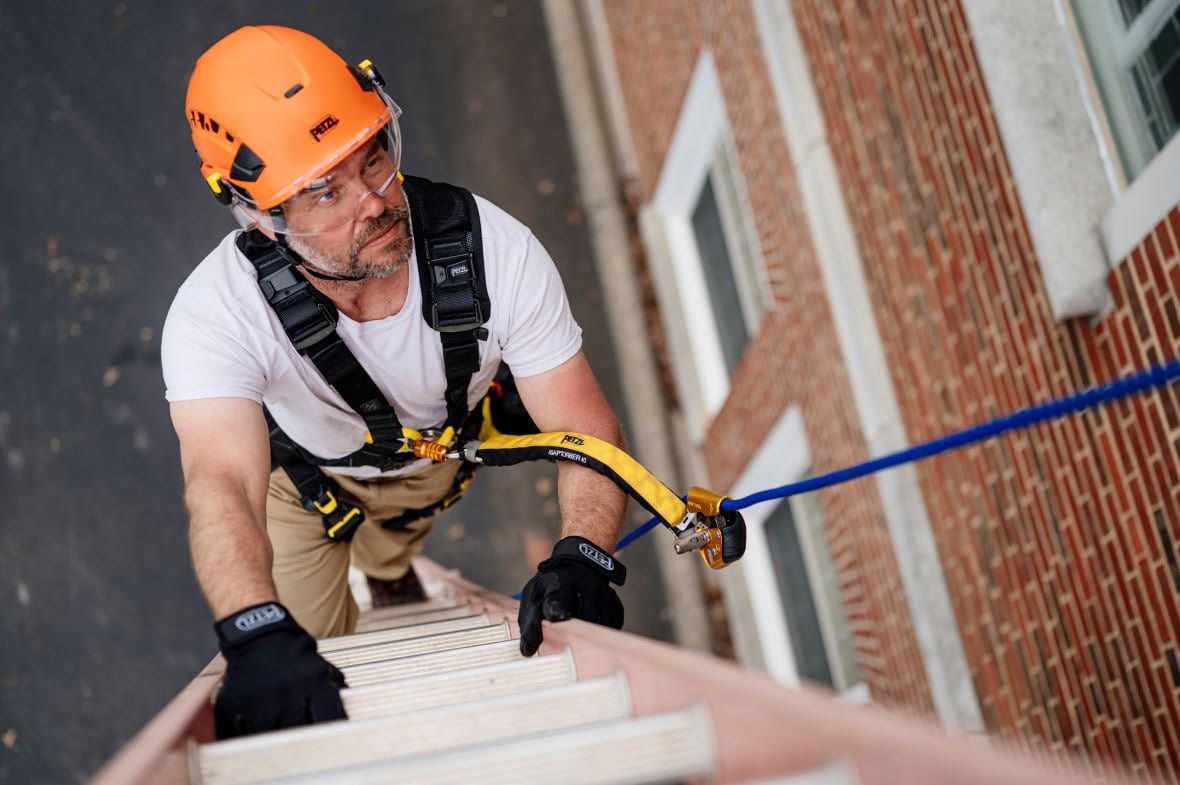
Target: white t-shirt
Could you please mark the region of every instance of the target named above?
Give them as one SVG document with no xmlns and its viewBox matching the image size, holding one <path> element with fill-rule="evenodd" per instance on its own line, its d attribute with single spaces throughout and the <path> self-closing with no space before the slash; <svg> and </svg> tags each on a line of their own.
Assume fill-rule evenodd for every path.
<svg viewBox="0 0 1180 785">
<path fill-rule="evenodd" d="M 254 267 L 237 249 L 233 231 L 201 262 L 176 293 L 162 332 L 162 365 L 168 402 L 233 396 L 264 403 L 287 435 L 310 452 L 325 458 L 343 457 L 361 447 L 367 430 L 362 419 L 323 378 L 310 361 L 297 352 L 259 288 Z M 476 196 L 483 240 L 485 277 L 491 305 L 488 340 L 480 342 L 480 368 L 469 385 L 468 404 L 472 408 L 486 393 L 502 359 L 518 378 L 550 371 L 576 354 L 581 347 L 581 330 L 572 315 L 557 269 L 545 249 L 525 226 L 486 200 Z M 340 313 L 336 331 L 394 408 L 403 425 L 420 430 L 439 426 L 445 418 L 445 374 L 440 336 L 424 321 L 416 257 L 410 258 L 407 300 L 397 314 L 381 320 L 358 323 Z M 332 467 L 333 472 L 354 477 L 379 476 L 377 467 Z M 415 471 L 426 462 L 416 462 L 385 477 Z"/>
</svg>

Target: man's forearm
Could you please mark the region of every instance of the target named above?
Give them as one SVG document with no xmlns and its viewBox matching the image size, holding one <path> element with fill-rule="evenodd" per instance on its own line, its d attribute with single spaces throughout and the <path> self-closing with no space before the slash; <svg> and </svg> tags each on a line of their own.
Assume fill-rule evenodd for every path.
<svg viewBox="0 0 1180 785">
<path fill-rule="evenodd" d="M 612 551 L 620 536 L 627 497 L 612 481 L 590 469 L 573 464 L 561 463 L 559 467 L 559 498 L 562 515 L 562 537 L 577 535 L 586 538 L 608 553 Z"/>
<path fill-rule="evenodd" d="M 265 524 L 251 509 L 244 492 L 226 488 L 222 483 L 198 483 L 186 488 L 186 502 L 190 516 L 189 539 L 195 572 L 215 618 L 221 618 L 250 605 L 277 600 L 272 574 L 273 552 L 265 530 Z"/>
<path fill-rule="evenodd" d="M 574 535 L 584 537 L 610 553 L 620 537 L 627 500 L 625 493 L 608 478 L 588 468 L 570 463 L 560 462 L 558 466 L 558 489 L 562 520 L 562 537 Z M 614 420 L 582 429 L 568 429 L 596 437 L 624 449 L 621 431 Z"/>
</svg>

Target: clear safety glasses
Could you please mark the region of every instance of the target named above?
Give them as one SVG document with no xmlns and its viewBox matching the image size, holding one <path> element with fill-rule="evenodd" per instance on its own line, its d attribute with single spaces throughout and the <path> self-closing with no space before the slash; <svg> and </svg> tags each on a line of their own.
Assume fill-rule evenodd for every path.
<svg viewBox="0 0 1180 785">
<path fill-rule="evenodd" d="M 341 229 L 355 221 L 365 200 L 371 196 L 381 199 L 397 179 L 400 165 L 401 139 L 398 121 L 401 110 L 380 87 L 376 86 L 377 91 L 389 109 L 378 121 L 381 126 L 365 143 L 345 157 L 325 174 L 306 182 L 300 191 L 277 207 L 267 210 L 260 210 L 238 192 L 234 191 L 231 210 L 241 226 L 246 230 L 256 227 L 278 234 L 301 236 L 321 235 Z"/>
</svg>

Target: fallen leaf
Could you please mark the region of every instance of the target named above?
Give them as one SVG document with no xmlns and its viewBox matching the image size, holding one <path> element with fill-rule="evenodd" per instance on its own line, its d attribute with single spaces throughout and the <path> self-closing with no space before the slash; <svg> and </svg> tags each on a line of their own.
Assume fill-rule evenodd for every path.
<svg viewBox="0 0 1180 785">
<path fill-rule="evenodd" d="M 115 366 L 107 368 L 103 375 L 102 380 L 103 386 L 106 388 L 111 388 L 117 383 L 121 376 L 121 372 L 119 368 Z"/>
<path fill-rule="evenodd" d="M 18 736 L 17 731 L 13 728 L 9 728 L 0 736 L 0 740 L 7 749 L 13 749 L 16 743 Z"/>
</svg>

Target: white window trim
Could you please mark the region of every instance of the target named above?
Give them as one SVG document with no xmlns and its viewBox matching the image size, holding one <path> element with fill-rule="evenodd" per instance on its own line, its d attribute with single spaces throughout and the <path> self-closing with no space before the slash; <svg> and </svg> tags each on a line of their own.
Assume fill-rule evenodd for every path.
<svg viewBox="0 0 1180 785">
<path fill-rule="evenodd" d="M 1108 258 L 1116 265 L 1122 262 L 1180 202 L 1180 132 L 1172 138 L 1114 203 L 1101 222 L 1101 234 Z"/>
<path fill-rule="evenodd" d="M 1112 122 L 1097 92 L 1088 55 L 1067 0 L 1055 0 L 1056 19 L 1064 32 L 1072 63 L 1079 96 L 1090 117 L 1092 131 L 1108 173 L 1112 202 L 1099 223 L 1102 246 L 1110 267 L 1120 265 L 1180 201 L 1180 134 L 1176 135 L 1155 156 L 1128 186 L 1113 135 Z M 1123 67 L 1130 64 L 1132 47 L 1139 46 L 1157 21 L 1158 11 L 1154 16 L 1142 15 L 1120 40 L 1120 51 L 1111 53 L 1110 58 Z"/>
<path fill-rule="evenodd" d="M 699 58 L 651 202 L 641 210 L 641 231 L 656 277 L 660 311 L 671 343 L 673 369 L 682 393 L 694 444 L 700 444 L 705 429 L 729 396 L 730 384 L 717 326 L 709 310 L 709 295 L 691 219 L 706 181 L 722 150 L 729 163 L 739 203 L 737 213 L 749 216 L 748 201 L 740 171 L 736 166 L 732 139 L 719 79 L 711 52 L 705 49 Z M 764 286 L 767 279 L 758 244 L 747 217 L 736 224 L 719 203 L 725 229 L 742 231 L 758 279 L 756 283 Z M 749 313 L 743 312 L 752 339 L 759 324 L 750 322 Z M 732 246 L 734 240 L 727 235 L 726 242 Z"/>
<path fill-rule="evenodd" d="M 775 568 L 771 558 L 765 524 L 776 508 L 775 504 L 765 503 L 747 508 L 743 513 L 747 528 L 747 546 L 743 574 L 757 627 L 762 656 L 767 672 L 779 682 L 788 686 L 798 685 L 800 681 Z M 735 498 L 802 479 L 811 467 L 811 456 L 798 406 L 789 406 L 779 418 L 735 485 L 732 494 Z M 858 684 L 844 690 L 850 677 L 844 671 L 838 648 L 832 616 L 822 585 L 822 570 L 828 568 L 818 562 L 816 545 L 803 517 L 806 513 L 792 500 L 784 500 L 779 504 L 790 504 L 808 574 L 829 665 L 838 692 L 849 702 L 868 702 L 867 687 Z"/>
</svg>

